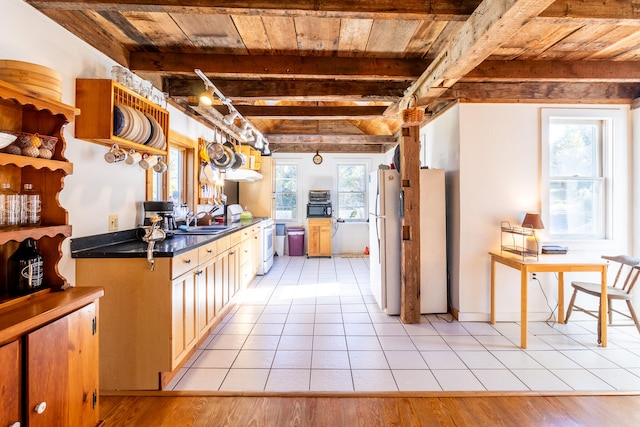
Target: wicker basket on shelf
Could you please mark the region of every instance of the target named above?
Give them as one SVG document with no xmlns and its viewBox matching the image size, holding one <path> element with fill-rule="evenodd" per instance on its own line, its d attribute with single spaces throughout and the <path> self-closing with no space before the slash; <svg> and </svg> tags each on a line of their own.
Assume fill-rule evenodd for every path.
<svg viewBox="0 0 640 427">
<path fill-rule="evenodd" d="M 417 106 L 417 98 L 414 94 L 414 106 L 406 109 L 402 111 L 402 118 L 403 120 L 402 127 L 408 128 L 406 127 L 419 126 L 424 119 L 424 109 Z"/>
</svg>

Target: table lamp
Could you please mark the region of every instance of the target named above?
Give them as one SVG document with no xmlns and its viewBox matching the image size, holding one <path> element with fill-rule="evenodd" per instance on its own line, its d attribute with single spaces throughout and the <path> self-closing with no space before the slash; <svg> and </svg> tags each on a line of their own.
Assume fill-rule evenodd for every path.
<svg viewBox="0 0 640 427">
<path fill-rule="evenodd" d="M 541 254 L 541 247 L 536 230 L 544 229 L 544 226 L 541 217 L 540 213 L 526 213 L 522 223 L 522 227 L 532 229 L 532 236 L 527 236 L 525 248 L 536 253 Z"/>
</svg>

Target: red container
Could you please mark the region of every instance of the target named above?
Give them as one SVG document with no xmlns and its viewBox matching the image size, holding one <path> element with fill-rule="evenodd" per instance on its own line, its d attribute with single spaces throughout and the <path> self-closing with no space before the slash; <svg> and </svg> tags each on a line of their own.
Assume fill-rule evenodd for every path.
<svg viewBox="0 0 640 427">
<path fill-rule="evenodd" d="M 289 250 L 289 256 L 304 256 L 304 241 L 305 229 L 302 227 L 288 227 L 287 231 Z"/>
</svg>

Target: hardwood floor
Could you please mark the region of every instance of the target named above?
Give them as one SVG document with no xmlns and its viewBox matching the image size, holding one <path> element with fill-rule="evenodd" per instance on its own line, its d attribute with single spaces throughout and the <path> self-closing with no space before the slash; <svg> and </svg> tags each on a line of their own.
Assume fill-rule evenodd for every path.
<svg viewBox="0 0 640 427">
<path fill-rule="evenodd" d="M 540 394 L 516 395 L 470 392 L 466 393 L 443 393 L 423 395 L 405 394 L 361 396 L 337 395 L 230 396 L 194 394 L 174 394 L 114 396 L 100 396 L 100 412 L 105 426 L 270 426 L 327 426 L 331 427 L 380 426 L 550 426 L 640 426 L 640 395 L 548 395 Z"/>
</svg>

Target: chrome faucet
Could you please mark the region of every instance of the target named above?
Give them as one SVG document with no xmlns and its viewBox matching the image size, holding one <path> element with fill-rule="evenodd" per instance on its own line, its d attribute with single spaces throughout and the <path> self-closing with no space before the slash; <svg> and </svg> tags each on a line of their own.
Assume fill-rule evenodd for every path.
<svg viewBox="0 0 640 427">
<path fill-rule="evenodd" d="M 210 210 L 212 211 L 201 211 L 197 213 L 194 214 L 192 210 L 187 213 L 185 217 L 185 225 L 188 227 L 186 228 L 190 227 L 192 221 L 195 228 L 197 225 L 197 220 L 200 219 L 206 215 L 211 213 L 214 209 Z"/>
</svg>

